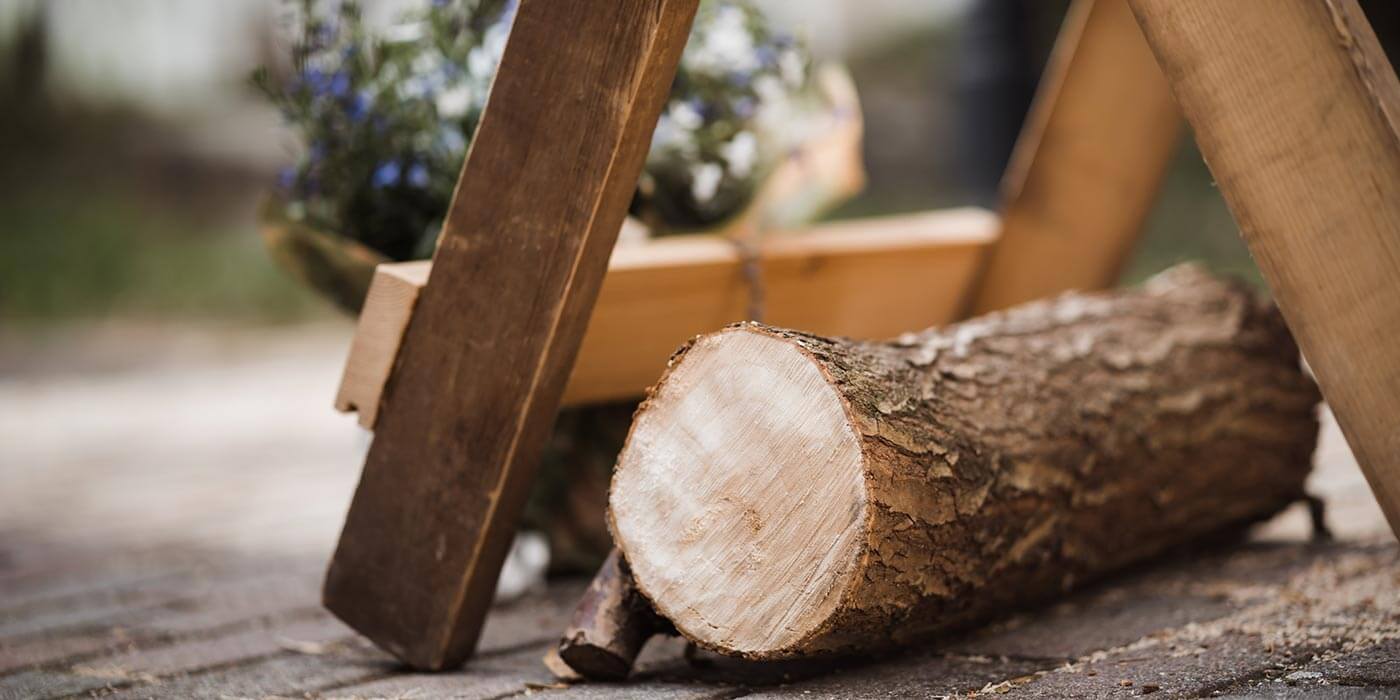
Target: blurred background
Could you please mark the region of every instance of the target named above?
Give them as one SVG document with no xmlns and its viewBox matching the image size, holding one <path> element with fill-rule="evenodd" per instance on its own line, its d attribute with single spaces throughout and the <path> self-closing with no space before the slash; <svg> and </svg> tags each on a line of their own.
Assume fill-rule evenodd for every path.
<svg viewBox="0 0 1400 700">
<path fill-rule="evenodd" d="M 258 203 L 301 147 L 273 107 L 251 89 L 247 78 L 255 66 L 278 61 L 288 13 L 281 0 L 228 3 L 200 0 L 7 0 L 0 4 L 0 142 L 0 247 L 0 315 L 10 336 L 63 324 L 119 321 L 278 324 L 337 319 L 332 311 L 271 266 L 255 233 Z M 866 163 L 871 180 L 863 195 L 837 212 L 837 216 L 914 210 L 979 201 L 986 176 L 963 167 L 968 158 L 959 144 L 958 92 L 972 77 L 959 67 L 960 33 L 970 3 L 965 0 L 844 0 L 809 4 L 795 0 L 763 0 L 774 21 L 807 35 L 816 55 L 844 59 L 854 75 L 867 120 Z M 1182 258 L 1201 258 L 1224 270 L 1254 274 L 1229 218 L 1199 158 L 1186 140 L 1141 250 L 1126 276 L 1134 281 Z M 1037 19 L 1043 36 L 1027 38 L 1042 61 L 1058 22 L 1053 8 Z M 388 20 L 409 2 L 370 0 L 367 15 Z M 1064 2 L 1042 3 L 1063 12 Z"/>
<path fill-rule="evenodd" d="M 0 531 L 58 538 L 100 527 L 108 537 L 146 545 L 177 536 L 222 544 L 326 553 L 335 536 L 360 467 L 367 435 L 330 406 L 353 327 L 351 319 L 296 282 L 272 263 L 257 232 L 259 206 L 279 175 L 304 148 L 271 105 L 248 85 L 252 69 L 285 56 L 288 8 L 277 0 L 0 0 L 0 500 Z M 970 0 L 762 0 L 774 20 L 807 36 L 816 55 L 845 61 L 860 93 L 866 121 L 865 158 L 870 180 L 865 192 L 833 213 L 845 217 L 975 203 L 994 206 L 994 181 L 1011 143 L 991 137 L 986 156 L 968 155 L 965 104 L 979 88 L 967 45 Z M 1194 259 L 1257 282 L 1257 274 L 1199 155 L 1186 137 L 1124 282 L 1135 282 L 1182 259 Z M 1012 134 L 1066 2 L 1048 2 L 1025 36 L 1020 71 L 1032 71 L 1021 98 L 1002 96 Z M 367 0 L 370 21 L 386 22 L 411 2 Z"/>
</svg>

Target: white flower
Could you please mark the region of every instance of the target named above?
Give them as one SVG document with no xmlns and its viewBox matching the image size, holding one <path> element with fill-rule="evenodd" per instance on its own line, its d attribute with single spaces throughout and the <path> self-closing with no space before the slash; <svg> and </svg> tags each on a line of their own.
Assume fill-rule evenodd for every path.
<svg viewBox="0 0 1400 700">
<path fill-rule="evenodd" d="M 492 56 L 485 47 L 476 47 L 468 55 L 467 68 L 472 77 L 484 81 L 489 81 L 496 69 L 500 56 Z"/>
<path fill-rule="evenodd" d="M 426 51 L 421 51 L 414 59 L 411 64 L 411 70 L 416 75 L 427 75 L 435 73 L 442 64 L 440 57 Z"/>
<path fill-rule="evenodd" d="M 785 50 L 780 55 L 778 61 L 781 77 L 790 87 L 797 88 L 801 87 L 805 78 L 805 66 L 801 57 L 795 50 Z"/>
<path fill-rule="evenodd" d="M 728 5 L 719 9 L 708 25 L 700 28 L 695 45 L 684 54 L 683 58 L 686 68 L 692 71 L 714 75 L 724 75 L 735 71 L 748 73 L 758 69 L 759 63 L 754 48 L 753 38 L 746 25 L 746 14 L 737 7 Z"/>
<path fill-rule="evenodd" d="M 432 87 L 427 80 L 420 76 L 414 76 L 403 80 L 395 85 L 395 90 L 399 98 L 405 100 L 411 100 L 418 99 L 428 94 Z"/>
<path fill-rule="evenodd" d="M 482 46 L 498 62 L 503 55 L 511 27 L 511 22 L 499 21 L 487 30 L 483 39 Z"/>
<path fill-rule="evenodd" d="M 446 125 L 439 128 L 438 139 L 439 145 L 450 153 L 463 153 L 466 149 L 467 143 L 465 138 L 456 126 Z"/>
<path fill-rule="evenodd" d="M 754 134 L 748 131 L 741 131 L 731 140 L 720 148 L 720 153 L 729 165 L 729 169 L 736 177 L 744 178 L 751 174 L 756 163 L 758 154 L 758 147 L 757 140 Z"/>
<path fill-rule="evenodd" d="M 787 93 L 779 79 L 769 75 L 762 75 L 754 80 L 753 89 L 762 103 L 786 103 Z"/>
<path fill-rule="evenodd" d="M 388 43 L 404 43 L 415 42 L 421 39 L 425 33 L 425 27 L 423 22 L 410 22 L 393 25 L 385 29 L 383 37 Z"/>
<path fill-rule="evenodd" d="M 723 176 L 723 170 L 718 164 L 710 163 L 699 163 L 691 169 L 692 181 L 691 191 L 696 202 L 703 205 L 711 201 L 716 195 Z"/>
<path fill-rule="evenodd" d="M 668 113 L 670 118 L 678 128 L 687 131 L 694 131 L 703 125 L 703 116 L 689 104 L 685 102 L 676 102 L 669 108 Z"/>
<path fill-rule="evenodd" d="M 655 151 L 670 147 L 681 139 L 682 135 L 675 122 L 668 112 L 663 112 L 660 116 L 653 134 L 651 149 Z"/>
<path fill-rule="evenodd" d="M 439 93 L 435 102 L 439 118 L 456 119 L 463 117 L 468 111 L 472 102 L 472 91 L 467 84 L 459 83 Z"/>
</svg>

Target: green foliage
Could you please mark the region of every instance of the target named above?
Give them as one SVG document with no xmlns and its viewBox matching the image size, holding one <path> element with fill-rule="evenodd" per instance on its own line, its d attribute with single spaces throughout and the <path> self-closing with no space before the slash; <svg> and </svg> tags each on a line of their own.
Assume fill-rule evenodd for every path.
<svg viewBox="0 0 1400 700">
<path fill-rule="evenodd" d="M 371 31 L 354 0 L 335 3 L 301 0 L 300 30 L 292 49 L 290 77 L 280 79 L 268 68 L 258 70 L 252 79 L 303 136 L 307 147 L 297 166 L 284 172 L 277 187 L 288 217 L 362 242 L 396 260 L 430 256 L 471 138 L 481 117 L 515 12 L 516 0 L 437 0 L 384 31 Z M 793 146 L 799 114 L 816 104 L 806 50 L 791 36 L 771 30 L 760 13 L 745 0 L 706 0 L 702 5 L 666 110 L 661 117 L 632 210 L 660 233 L 711 226 L 737 213 L 750 199 L 763 175 Z"/>
<path fill-rule="evenodd" d="M 0 239 L 0 325 L 16 329 L 48 321 L 120 317 L 154 319 L 177 318 L 280 322 L 327 316 L 328 307 L 274 266 L 258 237 L 249 234 L 246 223 L 211 219 L 202 213 L 148 201 L 117 183 L 102 183 L 100 189 L 45 179 L 46 187 L 14 187 L 0 198 L 0 219 L 6 223 Z"/>
</svg>

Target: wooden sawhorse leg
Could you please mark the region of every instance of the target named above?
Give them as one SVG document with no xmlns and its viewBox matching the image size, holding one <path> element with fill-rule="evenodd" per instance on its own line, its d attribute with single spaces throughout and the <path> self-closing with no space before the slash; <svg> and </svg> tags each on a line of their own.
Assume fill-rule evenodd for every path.
<svg viewBox="0 0 1400 700">
<path fill-rule="evenodd" d="M 364 470 L 326 580 L 323 602 L 339 617 L 408 664 L 424 670 L 460 665 L 474 649 L 501 567 L 605 272 L 608 259 L 643 165 L 652 132 L 666 100 L 698 0 L 523 0 L 447 217 L 431 273 L 402 346 Z"/>
<path fill-rule="evenodd" d="M 969 309 L 972 314 L 987 313 L 1071 289 L 1091 290 L 1112 287 L 1138 240 L 1180 138 L 1182 117 L 1125 0 L 1074 0 L 1003 180 L 1003 229 L 970 296 Z"/>
<path fill-rule="evenodd" d="M 1393 529 L 1400 533 L 1400 127 L 1400 84 L 1356 0 L 1130 0 L 1134 10 L 1240 228 Z"/>
</svg>

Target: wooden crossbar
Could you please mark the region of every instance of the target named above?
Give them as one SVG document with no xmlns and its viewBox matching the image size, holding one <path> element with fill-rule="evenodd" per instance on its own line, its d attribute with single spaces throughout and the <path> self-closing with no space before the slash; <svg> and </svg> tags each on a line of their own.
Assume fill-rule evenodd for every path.
<svg viewBox="0 0 1400 700">
<path fill-rule="evenodd" d="M 757 249 L 765 318 L 772 323 L 829 335 L 876 339 L 955 320 L 981 253 L 995 240 L 1000 223 L 996 216 L 981 209 L 958 209 L 821 224 L 800 232 L 771 234 Z M 730 240 L 709 235 L 665 238 L 616 248 L 563 398 L 565 406 L 639 396 L 660 376 L 673 350 L 691 337 L 746 318 L 751 291 L 738 250 Z M 361 426 L 375 428 L 381 397 L 432 263 L 426 261 L 379 265 L 358 324 L 336 400 L 338 410 L 357 412 Z"/>
</svg>

